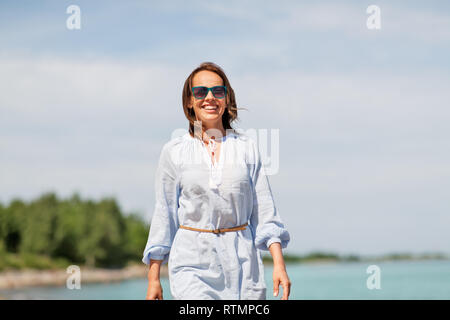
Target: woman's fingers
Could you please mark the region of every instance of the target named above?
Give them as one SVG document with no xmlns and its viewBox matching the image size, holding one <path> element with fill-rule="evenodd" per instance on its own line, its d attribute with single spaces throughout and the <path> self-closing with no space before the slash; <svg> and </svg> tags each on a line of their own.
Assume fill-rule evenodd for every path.
<svg viewBox="0 0 450 320">
<path fill-rule="evenodd" d="M 290 292 L 290 284 L 288 282 L 284 281 L 283 281 L 282 285 L 283 289 L 283 295 L 281 300 L 288 300 L 288 299 Z"/>
<path fill-rule="evenodd" d="M 273 280 L 273 294 L 274 296 L 278 296 L 279 292 L 279 290 L 280 280 L 277 278 Z"/>
<path fill-rule="evenodd" d="M 149 292 L 146 297 L 146 300 L 163 300 L 163 294 L 162 290 L 158 290 L 154 291 L 149 291 Z"/>
<path fill-rule="evenodd" d="M 285 270 L 283 270 L 275 269 L 273 275 L 273 286 L 274 296 L 278 296 L 279 292 L 279 286 L 281 285 L 283 292 L 281 300 L 288 300 L 290 293 L 291 282 L 290 281 Z"/>
</svg>

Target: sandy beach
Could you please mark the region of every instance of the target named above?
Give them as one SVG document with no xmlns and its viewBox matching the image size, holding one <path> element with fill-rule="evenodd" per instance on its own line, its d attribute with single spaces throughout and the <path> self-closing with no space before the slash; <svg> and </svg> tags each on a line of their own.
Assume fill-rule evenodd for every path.
<svg viewBox="0 0 450 320">
<path fill-rule="evenodd" d="M 43 286 L 58 286 L 65 285 L 68 278 L 71 274 L 64 269 L 62 270 L 15 270 L 0 272 L 0 289 L 14 289 L 26 287 Z M 81 275 L 81 283 L 97 283 L 114 282 L 136 278 L 144 278 L 147 276 L 148 266 L 143 264 L 130 266 L 120 269 L 110 269 L 88 268 L 81 267 L 80 271 Z M 163 265 L 161 268 L 161 277 L 167 276 L 167 265 Z"/>
</svg>

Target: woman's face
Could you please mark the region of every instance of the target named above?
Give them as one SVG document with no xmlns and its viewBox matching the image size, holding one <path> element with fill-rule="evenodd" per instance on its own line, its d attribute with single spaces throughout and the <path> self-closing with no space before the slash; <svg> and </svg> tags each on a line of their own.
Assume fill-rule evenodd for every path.
<svg viewBox="0 0 450 320">
<path fill-rule="evenodd" d="M 198 99 L 193 96 L 191 98 L 191 105 L 193 106 L 197 119 L 202 122 L 203 125 L 209 128 L 218 128 L 223 129 L 222 120 L 222 116 L 225 111 L 226 105 L 226 98 L 220 99 L 215 98 L 210 90 L 204 99 Z M 192 87 L 200 86 L 211 87 L 224 85 L 222 79 L 219 75 L 212 71 L 202 70 L 194 75 L 192 82 Z"/>
</svg>

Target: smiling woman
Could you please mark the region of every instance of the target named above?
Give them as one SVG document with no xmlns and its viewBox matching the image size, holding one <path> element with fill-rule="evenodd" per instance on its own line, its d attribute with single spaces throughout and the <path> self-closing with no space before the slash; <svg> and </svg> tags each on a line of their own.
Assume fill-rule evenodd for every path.
<svg viewBox="0 0 450 320">
<path fill-rule="evenodd" d="M 171 295 L 176 299 L 266 299 L 266 287 L 264 279 L 264 270 L 260 250 L 269 250 L 274 260 L 274 295 L 278 295 L 279 285 L 283 287 L 283 299 L 288 299 L 290 287 L 282 252 L 291 239 L 275 206 L 269 184 L 256 142 L 245 135 L 232 130 L 230 123 L 238 117 L 234 92 L 223 70 L 213 63 L 203 63 L 188 76 L 183 89 L 183 108 L 189 123 L 189 132 L 166 143 L 162 150 L 156 175 L 156 205 L 142 261 L 149 265 L 147 299 L 163 299 L 159 276 L 160 265 L 164 262 L 168 262 Z M 191 161 L 199 158 L 203 161 Z"/>
<path fill-rule="evenodd" d="M 219 128 L 224 136 L 226 129 L 232 129 L 231 122 L 237 119 L 237 106 L 234 92 L 223 70 L 213 63 L 203 63 L 192 72 L 185 82 L 182 95 L 183 110 L 189 122 L 189 131 L 192 137 L 194 134 L 194 121 L 201 121 L 206 129 Z M 218 88 L 224 88 L 222 91 Z M 213 108 L 211 111 L 207 110 Z"/>
</svg>

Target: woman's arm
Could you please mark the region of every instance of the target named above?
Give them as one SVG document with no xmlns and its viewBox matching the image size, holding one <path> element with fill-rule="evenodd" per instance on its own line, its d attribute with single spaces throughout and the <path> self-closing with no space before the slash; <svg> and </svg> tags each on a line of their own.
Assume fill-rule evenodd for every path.
<svg viewBox="0 0 450 320">
<path fill-rule="evenodd" d="M 287 274 L 284 260 L 282 252 L 281 245 L 279 242 L 275 242 L 270 245 L 269 250 L 272 256 L 273 260 L 274 269 L 273 270 L 273 282 L 274 296 L 278 296 L 279 290 L 279 285 L 281 284 L 283 291 L 283 295 L 281 300 L 287 300 L 289 296 L 290 292 L 291 283 Z"/>
<path fill-rule="evenodd" d="M 147 293 L 146 300 L 163 300 L 163 296 L 162 289 L 160 282 L 160 270 L 161 264 L 163 260 L 156 260 L 150 259 L 150 265 L 148 275 L 148 288 Z"/>
</svg>

